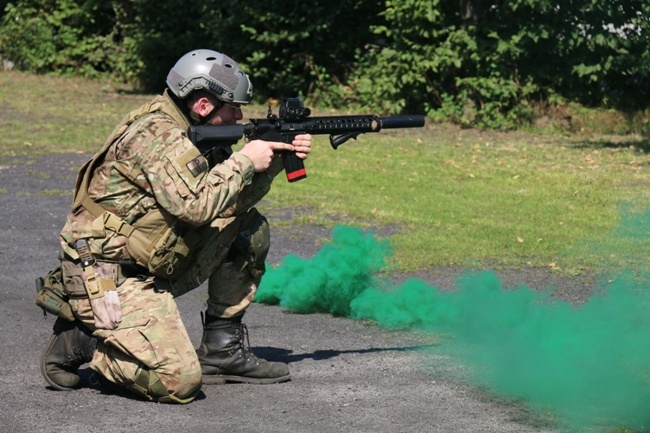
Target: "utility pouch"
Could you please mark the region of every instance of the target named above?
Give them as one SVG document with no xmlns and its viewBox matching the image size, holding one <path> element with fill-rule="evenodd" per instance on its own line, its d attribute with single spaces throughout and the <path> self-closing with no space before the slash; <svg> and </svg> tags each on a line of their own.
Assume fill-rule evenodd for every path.
<svg viewBox="0 0 650 433">
<path fill-rule="evenodd" d="M 183 233 L 170 215 L 160 211 L 155 211 L 147 214 L 139 221 L 133 225 L 134 229 L 128 238 L 126 246 L 130 256 L 135 260 L 137 264 L 148 269 L 151 274 L 160 278 L 173 279 L 183 274 L 191 263 L 191 252 L 194 245 L 200 242 L 200 238 L 192 232 Z"/>
<path fill-rule="evenodd" d="M 61 267 L 59 267 L 49 272 L 44 278 L 40 277 L 36 279 L 36 304 L 43 309 L 44 317 L 48 313 L 58 316 L 69 321 L 74 321 L 75 317 L 73 313 L 67 297 L 64 292 L 63 279 Z"/>
</svg>

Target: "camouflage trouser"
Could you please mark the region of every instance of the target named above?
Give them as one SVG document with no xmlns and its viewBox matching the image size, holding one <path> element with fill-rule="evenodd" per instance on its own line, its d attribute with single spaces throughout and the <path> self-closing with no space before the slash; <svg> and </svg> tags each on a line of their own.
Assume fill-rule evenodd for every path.
<svg viewBox="0 0 650 433">
<path fill-rule="evenodd" d="M 95 328 L 92 310 L 88 299 L 75 297 L 70 303 L 77 316 L 101 340 L 91 363 L 91 368 L 113 382 L 130 389 L 148 388 L 142 381 L 159 380 L 164 390 L 148 390 L 149 395 L 137 392 L 145 397 L 154 400 L 184 403 L 194 400 L 201 386 L 201 371 L 198 359 L 173 298 L 188 292 L 208 280 L 208 313 L 217 317 L 231 317 L 242 315 L 251 302 L 264 271 L 264 264 L 270 238 L 266 219 L 255 211 L 236 219 L 219 220 L 214 227 L 205 229 L 200 253 L 188 272 L 179 280 L 171 282 L 157 281 L 152 277 L 143 278 L 123 277 L 117 265 L 102 262 L 98 274 L 115 278 L 123 319 L 116 330 L 99 330 Z M 62 261 L 66 290 L 77 295 L 84 292 L 80 266 L 71 262 Z M 160 398 L 166 392 L 170 397 Z"/>
<path fill-rule="evenodd" d="M 171 294 L 164 292 L 157 292 L 151 279 L 143 281 L 136 278 L 127 278 L 117 288 L 122 310 L 123 320 L 116 330 L 103 330 L 95 329 L 93 315 L 88 299 L 75 299 L 70 302 L 77 315 L 94 333 L 100 342 L 91 362 L 90 367 L 112 382 L 135 391 L 134 386 L 146 390 L 140 395 L 151 400 L 186 403 L 195 398 L 201 386 L 201 371 L 198 359 Z M 153 388 L 153 383 L 142 383 L 143 373 L 146 377 L 145 382 L 153 382 L 154 377 L 160 381 L 165 390 L 158 391 Z"/>
<path fill-rule="evenodd" d="M 222 219 L 215 221 L 214 226 L 206 230 L 203 237 L 204 241 L 201 246 L 201 252 L 188 271 L 178 280 L 171 282 L 171 292 L 177 297 L 197 287 L 208 280 L 208 292 L 207 313 L 215 317 L 228 318 L 242 315 L 252 301 L 265 270 L 265 262 L 270 242 L 270 234 L 267 220 L 255 208 L 236 219 Z"/>
</svg>

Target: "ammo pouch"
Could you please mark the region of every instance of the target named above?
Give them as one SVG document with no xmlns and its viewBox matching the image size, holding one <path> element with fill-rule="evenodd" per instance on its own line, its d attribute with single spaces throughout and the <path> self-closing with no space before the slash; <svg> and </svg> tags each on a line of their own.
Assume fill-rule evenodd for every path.
<svg viewBox="0 0 650 433">
<path fill-rule="evenodd" d="M 126 249 L 131 257 L 137 264 L 147 269 L 152 275 L 165 279 L 175 279 L 185 272 L 191 263 L 190 253 L 193 246 L 200 241 L 200 236 L 191 230 L 183 233 L 174 217 L 163 211 L 157 210 L 148 213 L 132 226 L 133 230 L 127 237 Z"/>
<path fill-rule="evenodd" d="M 49 313 L 60 317 L 69 321 L 74 321 L 75 317 L 73 313 L 67 297 L 64 292 L 63 277 L 61 267 L 59 267 L 49 272 L 44 278 L 40 277 L 36 279 L 36 304 L 43 309 L 44 314 Z"/>
<path fill-rule="evenodd" d="M 175 279 L 187 270 L 191 262 L 190 254 L 193 246 L 199 243 L 201 239 L 200 235 L 191 230 L 184 230 L 178 220 L 166 212 L 160 209 L 153 209 L 133 224 L 129 224 L 114 214 L 108 211 L 99 212 L 101 208 L 88 199 L 85 204 L 86 208 L 99 208 L 96 212 L 100 214 L 93 223 L 93 238 L 106 238 L 106 230 L 112 231 L 126 237 L 126 248 L 129 255 L 138 265 L 148 270 L 150 274 L 165 279 Z"/>
</svg>

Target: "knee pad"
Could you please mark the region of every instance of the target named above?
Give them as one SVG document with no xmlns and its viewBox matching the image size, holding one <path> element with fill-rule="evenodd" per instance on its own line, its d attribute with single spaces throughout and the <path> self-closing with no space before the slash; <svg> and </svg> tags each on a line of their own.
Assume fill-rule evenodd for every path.
<svg viewBox="0 0 650 433">
<path fill-rule="evenodd" d="M 173 403 L 184 404 L 189 403 L 195 399 L 200 389 L 200 382 L 194 391 L 189 396 L 177 396 L 170 394 L 168 390 L 162 382 L 156 372 L 145 368 L 140 367 L 137 372 L 133 383 L 125 388 L 146 400 L 162 403 Z"/>
</svg>

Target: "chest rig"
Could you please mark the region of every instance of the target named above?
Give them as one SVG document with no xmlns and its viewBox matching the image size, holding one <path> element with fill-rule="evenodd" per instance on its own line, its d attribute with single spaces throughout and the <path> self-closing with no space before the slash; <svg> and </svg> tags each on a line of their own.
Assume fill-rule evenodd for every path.
<svg viewBox="0 0 650 433">
<path fill-rule="evenodd" d="M 126 237 L 126 249 L 129 256 L 136 264 L 145 268 L 153 275 L 165 279 L 174 279 L 183 273 L 189 265 L 192 246 L 200 241 L 200 236 L 190 230 L 183 230 L 178 219 L 159 207 L 149 211 L 142 217 L 130 224 L 114 213 L 104 208 L 89 196 L 89 187 L 95 169 L 101 164 L 112 145 L 125 134 L 130 125 L 143 116 L 158 111 L 162 111 L 172 117 L 176 124 L 182 125 L 187 123 L 175 106 L 166 98 L 156 98 L 156 99 L 127 114 L 113 132 L 100 150 L 81 168 L 77 177 L 73 207 L 73 212 L 77 213 L 83 208 L 94 217 L 92 225 L 92 239 L 105 238 L 110 231 Z M 176 126 L 172 124 L 167 128 L 161 128 L 157 133 L 157 137 Z"/>
</svg>

